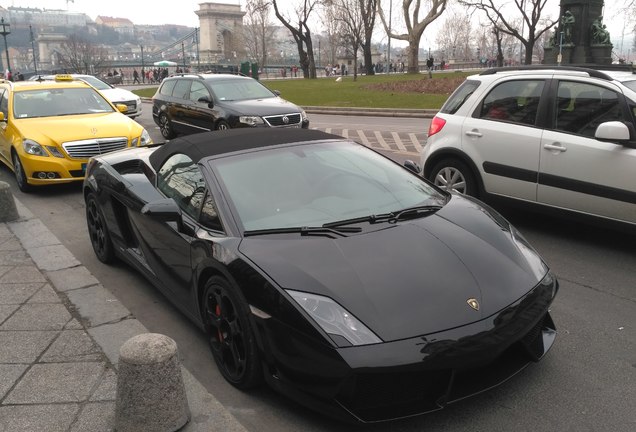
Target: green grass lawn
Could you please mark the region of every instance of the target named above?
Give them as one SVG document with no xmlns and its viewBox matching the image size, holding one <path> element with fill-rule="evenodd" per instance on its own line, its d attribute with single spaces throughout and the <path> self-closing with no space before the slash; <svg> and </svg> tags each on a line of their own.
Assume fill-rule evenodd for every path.
<svg viewBox="0 0 636 432">
<path fill-rule="evenodd" d="M 311 80 L 306 79 L 263 80 L 262 83 L 271 89 L 280 91 L 282 97 L 301 106 L 369 107 L 382 108 L 400 108 L 439 109 L 454 89 L 464 80 L 468 73 L 462 72 L 446 72 L 444 73 L 434 73 L 432 80 L 425 74 L 414 75 L 402 74 L 368 76 L 360 74 L 355 82 L 352 75 L 346 76 L 338 83 L 334 77 Z M 143 97 L 150 97 L 155 94 L 156 88 L 146 88 L 133 91 Z"/>
</svg>

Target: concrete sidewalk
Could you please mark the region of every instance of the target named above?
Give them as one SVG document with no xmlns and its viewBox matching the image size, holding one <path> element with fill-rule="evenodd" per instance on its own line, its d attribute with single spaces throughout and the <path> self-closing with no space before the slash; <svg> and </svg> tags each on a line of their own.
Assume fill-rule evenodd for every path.
<svg viewBox="0 0 636 432">
<path fill-rule="evenodd" d="M 131 337 L 148 331 L 117 299 L 113 297 L 32 213 L 16 200 L 19 220 L 0 224 L 0 432 L 92 432 L 113 431 L 114 423 L 118 357 L 121 345 Z M 186 369 L 181 367 L 192 417 L 181 430 L 188 432 L 231 431 L 246 432 L 243 427 Z"/>
</svg>

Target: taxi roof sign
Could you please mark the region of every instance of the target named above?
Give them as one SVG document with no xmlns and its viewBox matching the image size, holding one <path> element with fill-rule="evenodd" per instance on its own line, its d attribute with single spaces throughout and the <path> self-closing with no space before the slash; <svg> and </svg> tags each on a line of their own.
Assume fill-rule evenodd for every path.
<svg viewBox="0 0 636 432">
<path fill-rule="evenodd" d="M 56 74 L 55 77 L 55 81 L 72 81 L 75 79 L 69 74 Z"/>
</svg>

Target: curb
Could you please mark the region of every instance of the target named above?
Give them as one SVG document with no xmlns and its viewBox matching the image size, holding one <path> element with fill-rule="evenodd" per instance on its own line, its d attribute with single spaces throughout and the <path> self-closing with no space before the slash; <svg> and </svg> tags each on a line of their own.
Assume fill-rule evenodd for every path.
<svg viewBox="0 0 636 432">
<path fill-rule="evenodd" d="M 133 316 L 131 312 L 116 299 L 71 253 L 40 220 L 36 218 L 21 202 L 14 197 L 19 216 L 17 220 L 6 223 L 11 232 L 15 235 L 36 266 L 56 291 L 79 315 L 83 326 L 117 370 L 119 360 L 119 349 L 130 337 L 151 332 Z M 192 415 L 191 419 L 180 431 L 185 432 L 248 432 L 234 416 L 183 366 L 181 366 L 187 397 Z"/>
</svg>

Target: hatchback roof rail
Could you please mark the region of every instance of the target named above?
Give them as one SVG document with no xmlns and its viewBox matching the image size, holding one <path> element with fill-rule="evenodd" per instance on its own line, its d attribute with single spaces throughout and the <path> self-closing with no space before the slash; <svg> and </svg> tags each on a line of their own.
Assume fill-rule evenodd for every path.
<svg viewBox="0 0 636 432">
<path fill-rule="evenodd" d="M 188 72 L 186 73 L 176 73 L 170 74 L 170 77 L 183 76 L 195 76 L 199 78 L 205 78 L 201 74 Z"/>
<path fill-rule="evenodd" d="M 495 74 L 499 72 L 530 70 L 563 70 L 583 72 L 587 73 L 591 77 L 607 80 L 613 80 L 613 78 L 606 74 L 598 70 L 588 67 L 591 65 L 585 65 L 585 67 L 580 66 L 560 65 L 562 66 L 554 65 L 527 65 L 523 66 L 501 67 L 487 69 L 479 74 L 482 75 L 488 75 Z M 604 66 L 601 65 L 595 65 L 600 68 Z"/>
</svg>

